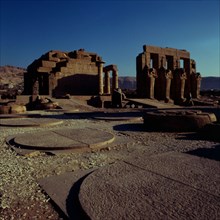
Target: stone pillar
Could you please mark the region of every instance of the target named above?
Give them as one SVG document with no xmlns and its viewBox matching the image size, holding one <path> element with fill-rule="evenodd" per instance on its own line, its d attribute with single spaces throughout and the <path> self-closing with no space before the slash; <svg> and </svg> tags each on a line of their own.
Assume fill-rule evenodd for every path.
<svg viewBox="0 0 220 220">
<path fill-rule="evenodd" d="M 155 97 L 160 100 L 162 100 L 166 102 L 170 102 L 171 100 L 170 96 L 171 90 L 171 82 L 173 78 L 173 75 L 171 70 L 168 70 L 162 67 L 158 70 L 157 76 L 158 74 L 158 78 L 156 78 L 155 83 Z"/>
<path fill-rule="evenodd" d="M 99 95 L 102 95 L 103 93 L 103 64 L 101 61 L 98 66 L 98 76 L 99 90 Z"/>
<path fill-rule="evenodd" d="M 166 71 L 164 67 L 162 67 L 158 69 L 157 72 L 158 76 L 155 80 L 155 87 L 154 92 L 155 90 L 154 98 L 159 99 L 157 100 L 162 100 L 164 99 L 165 83 L 165 71 Z"/>
<path fill-rule="evenodd" d="M 184 96 L 185 84 L 187 77 L 186 78 L 186 73 L 184 72 L 185 73 L 181 74 L 180 78 L 181 82 L 180 91 L 180 99 L 183 100 L 184 100 Z"/>
<path fill-rule="evenodd" d="M 104 93 L 109 94 L 110 94 L 110 73 L 111 72 L 107 71 L 105 73 L 105 82 L 104 89 Z"/>
<path fill-rule="evenodd" d="M 155 82 L 155 78 L 157 78 L 157 73 L 155 69 L 151 68 L 148 73 L 148 83 L 149 87 L 148 94 L 148 98 L 153 99 L 154 99 L 154 94 Z"/>
<path fill-rule="evenodd" d="M 39 83 L 38 79 L 36 79 L 33 84 L 32 95 L 36 96 L 39 95 Z"/>
<path fill-rule="evenodd" d="M 191 79 L 191 90 L 192 98 L 200 98 L 200 94 L 201 80 L 202 79 L 200 73 L 192 73 L 191 77 L 190 81 Z"/>
<path fill-rule="evenodd" d="M 53 97 L 55 95 L 54 92 L 55 86 L 56 88 L 55 81 L 55 74 L 50 74 L 49 77 L 49 83 L 48 81 L 49 85 L 49 89 L 48 93 L 49 91 L 49 96 Z"/>
<path fill-rule="evenodd" d="M 170 95 L 171 81 L 173 78 L 173 76 L 172 71 L 168 70 L 167 70 L 165 74 L 166 82 L 165 97 L 165 102 L 169 102 L 170 100 Z"/>
<path fill-rule="evenodd" d="M 114 89 L 118 89 L 118 72 L 115 70 L 113 70 L 113 74 L 112 83 L 112 92 Z"/>
<path fill-rule="evenodd" d="M 184 96 L 185 86 L 185 82 L 187 78 L 187 76 L 185 70 L 182 68 L 178 68 L 180 69 L 176 69 L 174 73 L 174 81 L 173 86 L 174 88 L 172 92 L 172 97 L 174 98 L 175 104 L 181 104 L 186 100 Z"/>
</svg>

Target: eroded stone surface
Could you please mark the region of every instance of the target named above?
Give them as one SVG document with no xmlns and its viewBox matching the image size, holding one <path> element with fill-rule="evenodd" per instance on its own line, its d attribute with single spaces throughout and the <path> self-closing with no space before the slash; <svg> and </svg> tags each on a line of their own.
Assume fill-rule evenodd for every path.
<svg viewBox="0 0 220 220">
<path fill-rule="evenodd" d="M 204 170 L 203 166 L 207 159 L 199 159 L 185 154 L 173 153 L 169 153 L 150 158 L 149 164 L 147 158 L 140 157 L 141 162 L 136 162 L 135 158 L 131 158 L 131 161 L 120 162 L 106 167 L 101 168 L 87 176 L 81 184 L 79 196 L 80 202 L 84 210 L 91 219 L 163 219 L 169 217 L 169 219 L 185 219 L 190 216 L 196 219 L 202 219 L 211 217 L 219 219 L 220 213 L 219 198 L 220 188 L 216 185 L 219 185 L 219 163 L 211 161 L 209 165 Z M 209 176 L 213 174 L 212 179 L 216 184 L 209 190 L 209 184 L 213 184 L 209 180 Z M 182 169 L 175 170 L 175 163 L 182 166 Z M 201 187 L 201 180 L 208 185 L 205 187 Z M 183 168 L 187 165 L 187 169 Z M 171 169 L 171 172 L 166 172 Z"/>
</svg>

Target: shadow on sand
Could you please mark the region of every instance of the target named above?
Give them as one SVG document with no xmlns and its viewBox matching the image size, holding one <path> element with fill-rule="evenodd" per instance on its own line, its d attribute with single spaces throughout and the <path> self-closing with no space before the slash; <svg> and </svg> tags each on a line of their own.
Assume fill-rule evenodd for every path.
<svg viewBox="0 0 220 220">
<path fill-rule="evenodd" d="M 81 185 L 85 178 L 93 172 L 93 171 L 80 178 L 74 185 L 73 185 L 69 192 L 68 196 L 66 200 L 66 208 L 68 215 L 68 219 L 73 220 L 88 220 L 90 219 L 86 213 L 83 209 L 80 203 L 79 198 L 79 193 Z"/>
<path fill-rule="evenodd" d="M 122 124 L 113 126 L 113 129 L 116 131 L 129 131 L 142 132 L 146 131 L 146 128 L 145 128 L 143 123 L 129 123 L 127 124 Z"/>
<path fill-rule="evenodd" d="M 210 159 L 218 161 L 220 161 L 220 145 L 217 145 L 212 148 L 198 148 L 198 149 L 186 152 L 185 153 L 192 155 L 201 157 Z"/>
</svg>

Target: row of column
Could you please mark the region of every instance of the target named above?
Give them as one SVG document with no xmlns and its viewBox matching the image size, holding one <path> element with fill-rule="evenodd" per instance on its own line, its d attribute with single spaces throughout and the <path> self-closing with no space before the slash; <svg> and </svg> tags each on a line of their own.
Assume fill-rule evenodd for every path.
<svg viewBox="0 0 220 220">
<path fill-rule="evenodd" d="M 98 71 L 99 83 L 99 93 L 100 95 L 105 94 L 111 94 L 111 87 L 110 72 L 112 72 L 112 91 L 118 88 L 118 71 L 116 65 L 110 65 L 103 68 L 103 63 L 100 63 Z M 103 72 L 104 74 L 104 81 L 103 78 Z"/>
<path fill-rule="evenodd" d="M 172 99 L 176 100 L 181 102 L 181 101 L 185 100 L 185 97 L 187 97 L 191 95 L 193 98 L 199 98 L 201 79 L 201 77 L 199 73 L 192 73 L 187 79 L 187 75 L 184 69 L 180 68 L 175 70 L 173 74 L 171 70 L 161 69 L 157 71 L 153 68 L 148 70 L 146 78 L 147 87 L 146 88 L 146 97 L 152 99 L 157 98 L 155 99 L 164 100 L 168 102 Z M 186 91 L 186 81 L 189 80 L 190 82 L 190 89 Z"/>
</svg>

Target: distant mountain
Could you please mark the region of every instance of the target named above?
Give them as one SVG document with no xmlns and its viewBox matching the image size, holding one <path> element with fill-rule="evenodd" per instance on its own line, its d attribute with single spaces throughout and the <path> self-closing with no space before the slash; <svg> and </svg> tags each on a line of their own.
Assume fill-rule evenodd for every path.
<svg viewBox="0 0 220 220">
<path fill-rule="evenodd" d="M 127 89 L 134 90 L 136 89 L 136 77 L 130 77 L 126 76 L 124 77 L 119 77 L 119 88 L 123 89 Z"/>
<path fill-rule="evenodd" d="M 201 86 L 201 90 L 209 90 L 213 89 L 220 90 L 220 77 L 202 77 Z"/>
</svg>

